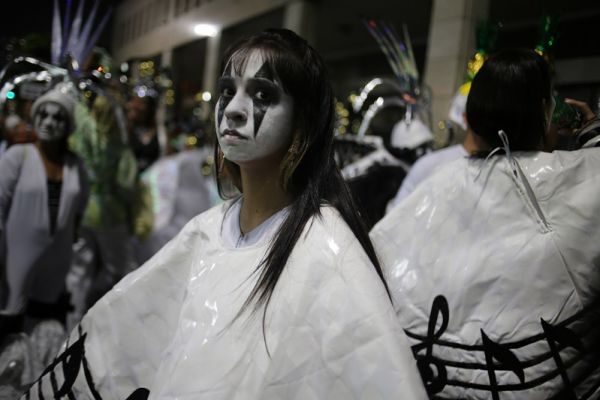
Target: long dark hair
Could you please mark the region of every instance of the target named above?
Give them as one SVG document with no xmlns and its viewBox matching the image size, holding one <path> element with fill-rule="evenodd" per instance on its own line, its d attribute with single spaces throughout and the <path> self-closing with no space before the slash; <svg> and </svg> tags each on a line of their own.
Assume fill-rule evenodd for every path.
<svg viewBox="0 0 600 400">
<path fill-rule="evenodd" d="M 504 130 L 508 137 L 511 150 L 521 150 L 525 151 L 538 150 L 544 144 L 547 130 L 546 107 L 551 100 L 551 76 L 549 66 L 545 60 L 533 50 L 519 49 L 508 49 L 500 52 L 490 57 L 474 77 L 467 101 L 466 108 L 467 120 L 474 133 L 484 139 L 490 147 L 502 147 L 502 143 L 498 135 L 498 130 Z"/>
<path fill-rule="evenodd" d="M 316 51 L 303 39 L 291 31 L 283 29 L 269 29 L 237 43 L 227 51 L 220 71 L 223 71 L 227 62 L 244 63 L 249 53 L 254 50 L 262 51 L 265 59 L 282 83 L 283 90 L 294 99 L 295 132 L 290 149 L 281 164 L 281 185 L 294 196 L 289 213 L 279 230 L 266 255 L 255 271 L 260 278 L 240 311 L 244 311 L 250 304 L 255 303 L 255 310 L 264 305 L 263 326 L 267 308 L 277 282 L 295 245 L 309 220 L 315 216 L 320 216 L 320 207 L 324 204 L 329 204 L 337 210 L 354 234 L 371 261 L 389 296 L 389 291 L 374 249 L 351 194 L 334 161 L 333 154 L 334 120 L 334 96 L 323 61 Z M 240 188 L 240 173 L 237 165 L 223 158 L 217 141 L 215 152 L 215 160 L 223 160 L 224 168 L 218 168 L 217 177 L 219 191 L 223 197 L 221 174 L 225 174 Z M 238 70 L 243 67 L 234 65 Z"/>
</svg>

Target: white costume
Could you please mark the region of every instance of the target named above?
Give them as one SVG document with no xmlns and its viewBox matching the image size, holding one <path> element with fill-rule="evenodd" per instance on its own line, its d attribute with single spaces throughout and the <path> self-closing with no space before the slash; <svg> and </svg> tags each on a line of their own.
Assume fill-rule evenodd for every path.
<svg viewBox="0 0 600 400">
<path fill-rule="evenodd" d="M 600 394 L 600 351 L 598 339 L 600 332 L 600 156 L 600 149 L 584 149 L 579 151 L 550 153 L 534 152 L 513 154 L 514 167 L 506 156 L 491 157 L 487 160 L 470 158 L 456 160 L 432 177 L 374 227 L 371 235 L 384 267 L 400 320 L 408 335 L 430 394 L 440 398 L 499 399 L 598 398 Z"/>
<path fill-rule="evenodd" d="M 67 350 L 29 392 L 30 398 L 37 398 L 40 387 L 48 399 L 66 382 L 63 393 L 73 392 L 77 399 L 92 399 L 94 393 L 105 399 L 125 399 L 133 393 L 140 398 L 169 399 L 352 399 L 425 398 L 425 393 L 406 340 L 384 288 L 356 238 L 333 207 L 322 207 L 322 217 L 310 220 L 296 245 L 276 286 L 263 325 L 262 308 L 251 314 L 252 307 L 235 319 L 258 277 L 254 273 L 272 240 L 262 240 L 257 244 L 236 248 L 225 245 L 221 232 L 224 216 L 231 201 L 211 209 L 192 220 L 179 235 L 146 264 L 125 278 L 90 310 L 67 344 Z M 72 366 L 64 376 L 63 363 Z M 52 389 L 52 374 L 58 383 Z"/>
<path fill-rule="evenodd" d="M 457 144 L 425 155 L 417 160 L 411 168 L 403 181 L 399 190 L 395 197 L 388 203 L 387 212 L 389 212 L 405 198 L 414 191 L 416 187 L 441 167 L 459 158 L 468 156 L 467 152 L 461 144 Z"/>
<path fill-rule="evenodd" d="M 152 194 L 152 201 L 154 220 L 152 231 L 148 237 L 136 243 L 137 260 L 140 266 L 158 251 L 170 240 L 194 217 L 210 208 L 219 202 L 218 193 L 215 182 L 212 176 L 205 176 L 202 172 L 202 165 L 212 152 L 211 148 L 200 150 L 186 150 L 176 154 L 158 159 L 140 176 L 144 183 L 148 185 Z"/>
<path fill-rule="evenodd" d="M 71 153 L 65 155 L 60 201 L 55 232 L 51 234 L 49 225 L 50 217 L 48 202 L 48 186 L 43 161 L 38 149 L 33 144 L 13 145 L 0 159 L 0 268 L 7 286 L 0 288 L 2 295 L 0 313 L 10 315 L 24 313 L 28 299 L 49 304 L 57 303 L 65 288 L 65 277 L 71 262 L 73 244 L 78 216 L 82 216 L 88 197 L 87 176 L 78 157 Z"/>
</svg>

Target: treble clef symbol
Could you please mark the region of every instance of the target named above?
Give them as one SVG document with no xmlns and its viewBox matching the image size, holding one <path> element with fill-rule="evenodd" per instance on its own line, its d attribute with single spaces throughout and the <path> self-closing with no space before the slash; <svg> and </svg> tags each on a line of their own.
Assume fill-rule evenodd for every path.
<svg viewBox="0 0 600 400">
<path fill-rule="evenodd" d="M 447 383 L 447 372 L 446 367 L 442 361 L 434 357 L 432 353 L 434 341 L 440 338 L 447 328 L 449 319 L 449 309 L 447 301 L 444 296 L 438 295 L 433 302 L 429 319 L 427 336 L 423 342 L 414 346 L 413 349 L 417 363 L 418 368 L 425 385 L 427 392 L 430 396 L 441 391 Z M 440 313 L 442 317 L 440 328 L 436 331 L 437 320 Z M 420 355 L 416 353 L 426 347 L 426 355 Z M 431 368 L 435 366 L 435 371 Z"/>
</svg>

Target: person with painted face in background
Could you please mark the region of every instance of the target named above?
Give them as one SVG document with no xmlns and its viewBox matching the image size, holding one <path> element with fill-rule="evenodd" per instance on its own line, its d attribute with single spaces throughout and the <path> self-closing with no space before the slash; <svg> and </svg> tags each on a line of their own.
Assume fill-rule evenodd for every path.
<svg viewBox="0 0 600 400">
<path fill-rule="evenodd" d="M 27 394 L 31 398 L 50 395 L 57 386 L 80 397 L 111 398 L 254 399 L 310 398 L 321 399 L 378 398 L 426 398 L 404 335 L 395 316 L 377 258 L 333 158 L 334 97 L 321 58 L 307 42 L 289 30 L 268 30 L 236 44 L 227 54 L 219 81 L 220 95 L 216 108 L 218 181 L 230 180 L 242 194 L 195 217 L 179 234 L 145 265 L 125 278 L 90 310 L 67 342 L 64 352 Z M 85 366 L 63 371 L 63 362 Z"/>
<path fill-rule="evenodd" d="M 453 161 L 436 172 L 373 228 L 371 236 L 381 258 L 399 318 L 409 337 L 430 397 L 477 399 L 596 399 L 600 394 L 600 350 L 597 339 L 600 335 L 600 166 L 599 132 L 590 130 L 596 120 L 588 111 L 585 118 L 590 120 L 582 130 L 574 132 L 580 148 L 573 151 L 551 151 L 550 123 L 554 105 L 549 67 L 543 58 L 532 50 L 506 50 L 489 58 L 474 78 L 467 101 L 466 118 L 478 147 L 478 155 Z"/>
<path fill-rule="evenodd" d="M 31 144 L 14 144 L 0 159 L 0 252 L 0 263 L 2 274 L 0 278 L 0 332 L 2 336 L 22 329 L 25 316 L 32 318 L 32 322 L 38 319 L 56 319 L 64 323 L 68 302 L 65 296 L 65 278 L 71 262 L 72 248 L 79 222 L 87 201 L 87 179 L 80 160 L 68 150 L 67 143 L 68 136 L 74 128 L 74 95 L 62 85 L 47 92 L 36 100 L 31 109 L 31 117 L 38 140 Z"/>
<path fill-rule="evenodd" d="M 157 160 L 161 154 L 156 120 L 157 106 L 157 99 L 149 95 L 145 95 L 141 97 L 135 94 L 127 102 L 125 107 L 126 111 L 127 126 L 129 138 L 129 142 L 137 160 L 139 173 L 143 172 Z"/>
</svg>

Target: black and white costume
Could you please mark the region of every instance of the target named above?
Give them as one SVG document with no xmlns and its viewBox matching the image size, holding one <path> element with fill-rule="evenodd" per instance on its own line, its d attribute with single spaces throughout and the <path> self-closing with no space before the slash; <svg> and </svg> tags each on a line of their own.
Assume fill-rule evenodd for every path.
<svg viewBox="0 0 600 400">
<path fill-rule="evenodd" d="M 446 166 L 424 182 L 373 229 L 371 235 L 384 267 L 398 316 L 409 337 L 430 395 L 436 398 L 499 399 L 598 398 L 600 394 L 600 306 L 600 165 L 600 149 L 592 148 L 569 152 L 526 152 L 493 156 L 488 159 L 461 158 Z"/>
<path fill-rule="evenodd" d="M 67 343 L 66 350 L 31 389 L 28 398 L 49 398 L 60 389 L 80 399 L 125 399 L 134 394 L 140 398 L 181 399 L 323 399 L 426 398 L 405 337 L 381 282 L 352 232 L 334 209 L 326 206 L 321 209 L 322 216 L 308 222 L 278 282 L 267 312 L 263 331 L 262 310 L 252 314 L 248 311 L 235 319 L 257 278 L 253 272 L 267 250 L 271 238 L 264 234 L 259 242 L 239 247 L 228 245 L 221 232 L 231 201 L 211 209 L 192 220 L 181 233 L 145 265 L 129 275 L 91 309 Z"/>
</svg>

